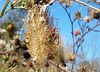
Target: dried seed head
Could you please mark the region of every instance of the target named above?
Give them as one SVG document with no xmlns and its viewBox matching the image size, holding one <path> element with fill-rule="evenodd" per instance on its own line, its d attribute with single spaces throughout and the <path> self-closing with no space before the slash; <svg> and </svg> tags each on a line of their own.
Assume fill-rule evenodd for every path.
<svg viewBox="0 0 100 72">
<path fill-rule="evenodd" d="M 100 17 L 100 12 L 95 10 L 94 9 L 92 16 L 92 18 L 99 19 Z"/>
<path fill-rule="evenodd" d="M 36 63 L 40 65 L 45 66 L 45 62 L 49 60 L 51 60 L 58 64 L 61 63 L 62 58 L 64 61 L 63 52 L 63 47 L 59 41 L 60 41 L 60 39 L 58 33 L 57 28 L 54 28 L 53 25 L 53 19 L 50 19 L 50 16 L 48 11 L 46 11 L 46 7 L 43 6 L 45 5 L 34 5 L 33 8 L 29 9 L 28 14 L 25 21 L 26 21 L 26 28 L 25 26 L 26 32 L 24 36 L 25 40 L 27 40 L 27 44 L 26 45 L 30 51 L 31 56 L 34 58 L 36 57 Z"/>
<path fill-rule="evenodd" d="M 78 11 L 76 12 L 74 17 L 76 18 L 74 19 L 81 19 L 81 17 L 82 17 L 80 12 Z"/>
<path fill-rule="evenodd" d="M 66 56 L 67 61 L 72 61 L 76 59 L 76 56 L 74 54 L 70 53 L 69 52 Z"/>
<path fill-rule="evenodd" d="M 66 7 L 69 7 L 70 5 L 70 1 L 67 1 L 66 3 Z"/>
<path fill-rule="evenodd" d="M 6 27 L 6 30 L 11 31 L 15 30 L 14 29 L 14 25 L 12 23 L 10 24 Z"/>
</svg>

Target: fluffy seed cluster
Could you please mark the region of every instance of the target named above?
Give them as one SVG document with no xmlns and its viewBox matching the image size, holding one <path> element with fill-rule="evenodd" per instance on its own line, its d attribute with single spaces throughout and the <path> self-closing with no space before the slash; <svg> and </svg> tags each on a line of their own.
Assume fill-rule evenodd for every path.
<svg viewBox="0 0 100 72">
<path fill-rule="evenodd" d="M 34 2 L 33 2 L 32 6 L 33 7 L 28 10 L 28 14 L 25 20 L 24 21 L 26 22 L 26 26 L 25 28 L 26 32 L 24 36 L 25 40 L 27 43 L 26 45 L 30 51 L 31 56 L 34 58 L 36 58 L 36 63 L 43 66 L 45 65 L 46 61 L 49 61 L 50 60 L 58 64 L 63 63 L 64 63 L 63 50 L 63 45 L 61 45 L 61 41 L 59 37 L 59 33 L 57 29 L 58 28 L 53 27 L 53 21 L 52 23 L 53 18 L 52 20 L 48 15 L 48 13 L 46 9 L 47 5 L 42 5 L 34 4 Z"/>
</svg>

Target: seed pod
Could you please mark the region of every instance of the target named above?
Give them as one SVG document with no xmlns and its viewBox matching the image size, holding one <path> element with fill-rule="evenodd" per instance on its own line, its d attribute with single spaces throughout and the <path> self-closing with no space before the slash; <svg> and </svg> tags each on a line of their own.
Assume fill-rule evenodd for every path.
<svg viewBox="0 0 100 72">
<path fill-rule="evenodd" d="M 100 18 L 100 12 L 95 10 L 94 9 L 92 16 L 93 18 L 98 19 Z"/>
<path fill-rule="evenodd" d="M 80 35 L 81 35 L 80 31 L 78 30 L 80 29 L 76 30 L 74 34 L 75 36 Z"/>
<path fill-rule="evenodd" d="M 25 59 L 29 59 L 30 57 L 30 56 L 29 52 L 25 52 L 23 56 L 24 56 Z"/>
<path fill-rule="evenodd" d="M 75 14 L 75 19 L 80 19 L 82 17 L 80 12 L 78 10 Z"/>
</svg>

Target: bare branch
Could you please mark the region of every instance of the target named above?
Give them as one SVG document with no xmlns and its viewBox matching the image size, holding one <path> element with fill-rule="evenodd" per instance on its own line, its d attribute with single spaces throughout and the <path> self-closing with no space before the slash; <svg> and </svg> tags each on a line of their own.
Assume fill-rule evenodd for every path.
<svg viewBox="0 0 100 72">
<path fill-rule="evenodd" d="M 84 36 L 95 28 L 100 25 L 100 24 L 96 24 L 96 25 L 85 33 L 75 42 L 73 46 L 75 46 L 75 44 L 77 44 Z"/>
<path fill-rule="evenodd" d="M 75 0 L 75 2 L 77 2 L 87 6 L 98 11 L 100 11 L 100 9 L 97 8 L 87 4 L 88 3 L 85 3 L 79 0 Z"/>
<path fill-rule="evenodd" d="M 55 66 L 61 70 L 65 72 L 69 72 L 65 70 L 60 67 L 54 63 L 50 61 L 49 62 L 49 63 Z"/>
</svg>

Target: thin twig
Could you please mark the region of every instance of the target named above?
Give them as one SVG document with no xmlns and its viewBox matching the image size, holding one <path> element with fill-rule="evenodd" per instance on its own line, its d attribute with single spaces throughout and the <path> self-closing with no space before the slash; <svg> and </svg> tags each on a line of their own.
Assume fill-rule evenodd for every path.
<svg viewBox="0 0 100 72">
<path fill-rule="evenodd" d="M 15 7 L 16 6 L 20 3 L 23 2 L 29 2 L 31 1 L 24 0 L 20 0 L 17 2 L 10 4 L 13 6 L 9 8 L 11 9 L 8 9 L 5 13 L 5 10 L 7 7 L 10 1 L 11 0 L 6 0 L 6 2 L 2 9 L 1 13 L 0 14 L 0 18 L 7 13 L 13 9 L 21 9 L 25 8 L 25 6 L 21 6 Z M 26 7 L 27 7 L 27 6 L 26 5 Z M 12 7 L 13 7 L 13 8 L 12 9 Z"/>
<path fill-rule="evenodd" d="M 79 0 L 75 0 L 75 2 L 77 2 L 87 6 L 98 11 L 100 11 L 100 9 L 97 8 L 87 4 L 88 3 L 85 3 Z"/>
<path fill-rule="evenodd" d="M 100 32 L 100 30 L 91 30 L 95 32 Z"/>
<path fill-rule="evenodd" d="M 74 71 L 75 71 L 82 68 L 83 67 L 87 67 L 89 65 L 84 65 L 86 66 L 82 66 L 73 70 Z"/>
<path fill-rule="evenodd" d="M 75 42 L 73 46 L 75 46 L 75 44 L 77 44 L 84 36 L 95 28 L 100 25 L 100 24 L 96 24 L 96 25 L 85 33 Z"/>
<path fill-rule="evenodd" d="M 74 43 L 74 33 L 73 28 L 73 24 L 76 19 L 75 18 L 72 22 L 72 20 L 69 13 L 68 12 L 64 6 L 60 3 L 61 6 L 63 7 L 67 14 L 69 18 L 71 23 L 71 28 L 72 26 L 71 30 L 72 28 L 72 33 L 73 45 Z M 74 67 L 74 61 L 73 61 L 71 69 L 71 72 L 72 72 L 72 71 Z M 75 54 L 75 46 L 73 46 L 73 54 Z"/>
<path fill-rule="evenodd" d="M 10 1 L 11 0 L 6 0 L 6 1 L 2 9 L 0 15 L 0 19 L 2 17 L 4 12 L 8 5 Z"/>
<path fill-rule="evenodd" d="M 54 63 L 50 61 L 49 62 L 49 63 L 55 66 L 61 70 L 65 72 L 69 72 L 65 70 L 60 67 Z"/>
<path fill-rule="evenodd" d="M 84 5 L 79 9 L 79 13 L 80 11 L 85 5 Z M 86 4 L 90 2 L 87 0 L 86 3 Z"/>
</svg>

